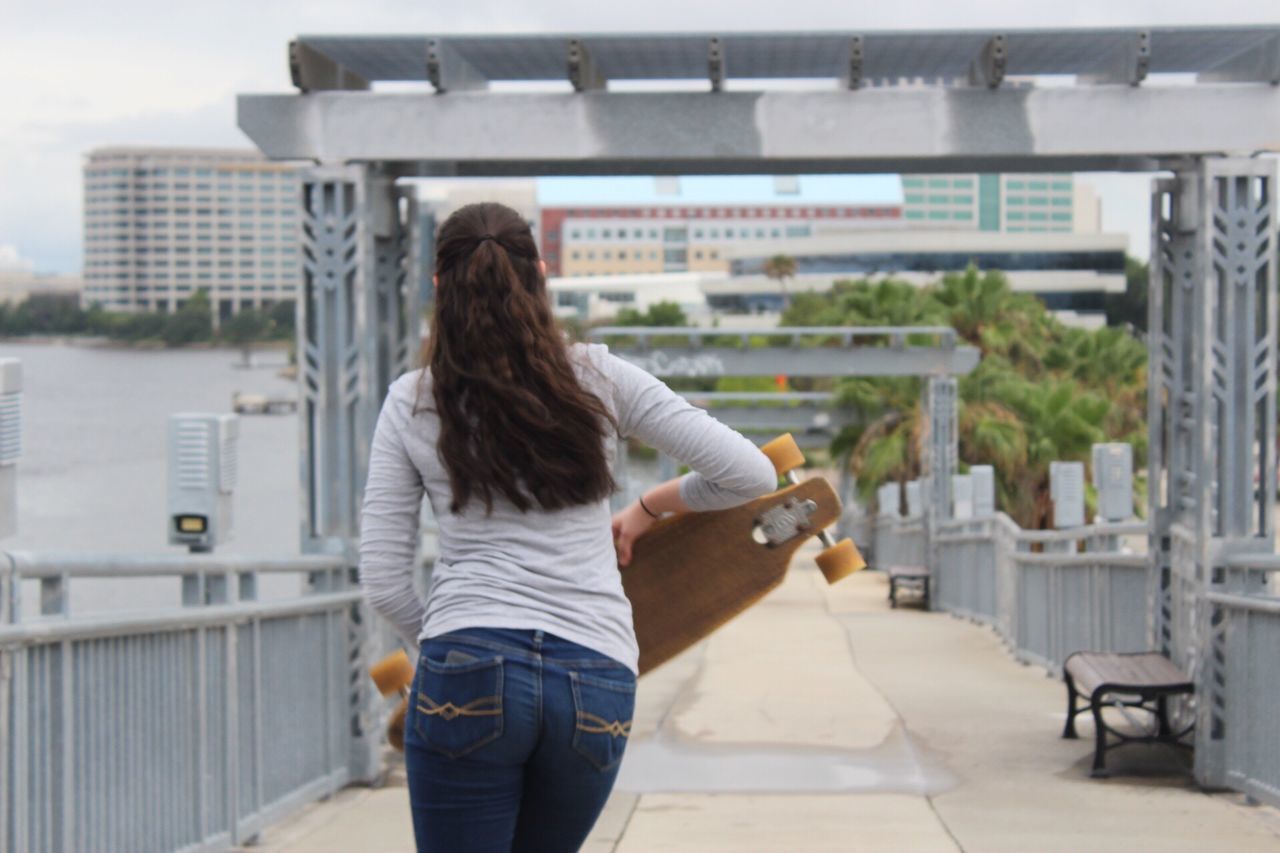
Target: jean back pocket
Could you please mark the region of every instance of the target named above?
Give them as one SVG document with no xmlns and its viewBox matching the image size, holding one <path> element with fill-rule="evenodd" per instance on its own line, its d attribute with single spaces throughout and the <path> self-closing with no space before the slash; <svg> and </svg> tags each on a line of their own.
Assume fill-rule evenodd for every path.
<svg viewBox="0 0 1280 853">
<path fill-rule="evenodd" d="M 414 723 L 417 733 L 428 746 L 452 758 L 461 757 L 497 739 L 503 732 L 503 658 L 497 657 L 465 663 L 437 662 L 424 655 L 421 659 L 422 668 L 415 692 L 415 708 Z"/>
<path fill-rule="evenodd" d="M 611 771 L 622 759 L 631 731 L 635 700 L 635 678 L 629 672 L 625 680 L 608 679 L 579 672 L 570 672 L 575 710 L 575 725 L 572 747 L 600 771 Z"/>
</svg>

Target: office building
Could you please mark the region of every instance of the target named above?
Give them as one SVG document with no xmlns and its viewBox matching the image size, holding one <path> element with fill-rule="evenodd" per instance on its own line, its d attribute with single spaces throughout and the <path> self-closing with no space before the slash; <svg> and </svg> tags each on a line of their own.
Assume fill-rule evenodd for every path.
<svg viewBox="0 0 1280 853">
<path fill-rule="evenodd" d="M 969 174 L 902 175 L 903 217 L 909 226 L 942 229 L 1018 232 L 1062 232 L 1095 233 L 1100 229 L 1100 203 L 1090 185 L 1077 183 L 1072 174 Z"/>
<path fill-rule="evenodd" d="M 891 278 L 922 287 L 934 284 L 945 274 L 963 272 L 971 263 L 981 269 L 1003 271 L 1013 291 L 1036 295 L 1063 323 L 1092 327 L 1105 323 L 1105 296 L 1125 289 L 1124 261 L 1127 238 L 1121 234 L 1021 233 L 911 229 L 865 233 L 833 239 L 764 241 L 737 249 L 728 260 L 728 271 L 614 276 L 560 277 L 550 282 L 557 313 L 593 322 L 604 321 L 625 306 L 642 312 L 657 301 L 678 302 L 692 321 L 704 325 L 754 317 L 757 324 L 775 323 L 785 304 L 785 294 L 828 291 L 836 281 Z M 775 254 L 788 254 L 796 261 L 796 274 L 783 283 L 764 274 L 764 261 Z"/>
<path fill-rule="evenodd" d="M 769 240 L 787 240 L 798 245 L 808 238 L 836 237 L 860 231 L 898 227 L 903 223 L 901 206 L 889 204 L 787 204 L 769 203 L 733 205 L 675 204 L 668 205 L 543 207 L 541 211 L 541 248 L 550 275 L 564 277 L 675 272 L 726 271 L 733 248 Z"/>
<path fill-rule="evenodd" d="M 300 280 L 299 230 L 301 181 L 296 166 L 269 161 L 253 150 L 119 147 L 93 150 L 84 163 L 84 303 L 119 311 L 177 311 L 198 289 L 205 289 L 212 305 L 215 325 L 244 307 L 265 308 L 281 300 L 295 300 Z"/>
</svg>

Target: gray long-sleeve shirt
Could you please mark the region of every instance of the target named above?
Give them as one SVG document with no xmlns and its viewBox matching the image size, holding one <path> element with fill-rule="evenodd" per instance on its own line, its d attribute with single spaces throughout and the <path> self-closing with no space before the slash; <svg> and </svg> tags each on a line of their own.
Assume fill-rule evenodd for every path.
<svg viewBox="0 0 1280 853">
<path fill-rule="evenodd" d="M 503 497 L 495 496 L 492 515 L 474 498 L 459 514 L 450 513 L 451 491 L 448 475 L 436 452 L 440 421 L 434 410 L 413 411 L 419 381 L 425 380 L 423 406 L 433 409 L 429 374 L 417 369 L 392 382 L 375 428 L 361 518 L 360 577 L 368 601 L 406 637 L 420 640 L 468 627 L 541 629 L 605 654 L 637 671 L 638 656 L 630 605 L 623 591 L 611 529 L 608 499 L 549 512 L 536 507 L 523 513 Z M 680 497 L 694 511 L 731 508 L 775 489 L 778 481 L 771 463 L 751 442 L 684 400 L 651 375 L 609 353 L 603 344 L 574 344 L 570 352 L 580 383 L 598 396 L 615 415 L 622 436 L 637 439 L 688 465 L 693 470 L 680 481 Z M 415 594 L 412 575 L 421 501 L 425 489 L 439 527 L 439 553 L 426 603 Z"/>
</svg>

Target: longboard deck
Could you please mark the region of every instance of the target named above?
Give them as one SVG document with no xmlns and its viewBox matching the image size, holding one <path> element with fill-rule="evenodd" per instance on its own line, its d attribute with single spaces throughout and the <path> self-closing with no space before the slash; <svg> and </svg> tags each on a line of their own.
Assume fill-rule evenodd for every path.
<svg viewBox="0 0 1280 853">
<path fill-rule="evenodd" d="M 790 486 L 741 506 L 719 511 L 687 513 L 659 521 L 634 543 L 631 563 L 621 569 L 624 589 L 632 605 L 635 628 L 640 650 L 640 673 L 645 673 L 701 640 L 762 598 L 780 584 L 796 551 L 809 539 L 839 518 L 840 502 L 830 485 L 819 477 Z M 760 542 L 752 535 L 760 518 L 772 508 L 806 499 L 815 503 L 807 528 L 775 546 Z"/>
</svg>

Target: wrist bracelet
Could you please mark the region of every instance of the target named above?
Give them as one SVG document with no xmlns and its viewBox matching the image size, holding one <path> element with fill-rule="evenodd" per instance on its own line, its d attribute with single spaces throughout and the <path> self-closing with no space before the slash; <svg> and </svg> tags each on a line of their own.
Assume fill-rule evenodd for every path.
<svg viewBox="0 0 1280 853">
<path fill-rule="evenodd" d="M 657 519 L 659 516 L 651 511 L 645 504 L 643 500 L 643 495 L 638 497 L 638 502 L 641 507 L 647 514 L 653 518 Z"/>
</svg>

